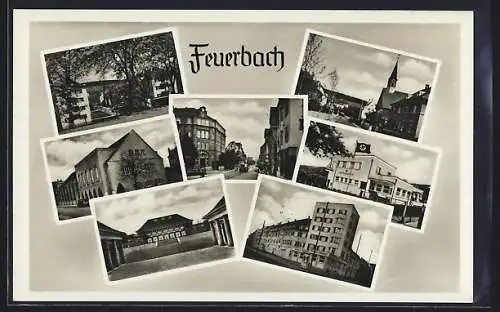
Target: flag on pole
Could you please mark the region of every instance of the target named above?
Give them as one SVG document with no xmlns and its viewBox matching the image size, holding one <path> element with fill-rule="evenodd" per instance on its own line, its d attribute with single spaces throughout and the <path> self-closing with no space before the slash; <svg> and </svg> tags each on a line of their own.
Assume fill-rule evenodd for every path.
<svg viewBox="0 0 500 312">
<path fill-rule="evenodd" d="M 371 145 L 369 144 L 358 142 L 356 142 L 356 146 L 355 151 L 356 153 L 360 152 L 361 153 L 370 153 Z"/>
</svg>

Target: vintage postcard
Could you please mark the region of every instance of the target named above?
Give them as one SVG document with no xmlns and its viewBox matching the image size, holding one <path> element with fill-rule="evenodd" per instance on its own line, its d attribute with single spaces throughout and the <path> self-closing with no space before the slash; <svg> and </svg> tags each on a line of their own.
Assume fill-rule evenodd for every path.
<svg viewBox="0 0 500 312">
<path fill-rule="evenodd" d="M 301 60 L 296 75 L 295 94 L 307 94 L 309 98 L 309 116 L 389 135 L 417 142 L 424 129 L 427 109 L 431 103 L 441 62 L 440 61 L 403 52 L 311 30 L 306 30 Z"/>
<path fill-rule="evenodd" d="M 225 198 L 223 176 L 219 175 L 173 185 L 163 186 L 91 200 L 90 205 L 96 219 L 95 226 L 104 271 L 108 281 L 113 282 L 126 279 L 142 277 L 161 272 L 174 272 L 180 269 L 193 269 L 234 257 L 236 254 L 230 210 Z"/>
<path fill-rule="evenodd" d="M 259 173 L 270 175 L 286 179 L 291 179 L 294 171 L 298 149 L 302 138 L 304 118 L 307 111 L 307 96 L 239 95 L 172 95 L 171 100 L 172 112 L 176 118 L 184 161 L 187 172 L 188 179 L 224 173 L 225 179 L 231 182 L 255 181 Z"/>
<path fill-rule="evenodd" d="M 294 180 L 299 183 L 350 195 L 394 206 L 394 212 L 392 216 L 392 222 L 410 228 L 423 231 L 426 212 L 431 201 L 441 155 L 440 150 L 416 143 L 410 143 L 400 139 L 395 139 L 385 135 L 375 134 L 365 130 L 359 130 L 343 125 L 332 123 L 327 123 L 311 117 L 299 153 Z"/>
<path fill-rule="evenodd" d="M 184 82 L 175 29 L 161 29 L 161 30 L 62 48 L 44 51 L 41 54 L 48 94 L 50 99 L 54 128 L 57 134 L 61 134 L 153 117 L 165 114 L 168 110 L 168 95 L 186 92 Z"/>
<path fill-rule="evenodd" d="M 145 188 L 182 181 L 185 175 L 178 146 L 178 136 L 175 123 L 170 116 L 161 116 L 145 120 L 97 129 L 69 135 L 65 135 L 41 140 L 42 149 L 46 168 L 47 179 L 57 214 L 57 220 L 61 221 L 90 215 L 89 200 L 95 198 Z"/>
<path fill-rule="evenodd" d="M 254 194 L 253 211 L 249 220 L 245 246 L 243 254 L 244 258 L 250 259 L 297 271 L 307 276 L 317 276 L 372 289 L 375 284 L 377 267 L 381 261 L 388 227 L 391 219 L 392 207 L 341 194 L 336 194 L 286 181 L 279 180 L 268 176 L 261 176 Z"/>
</svg>

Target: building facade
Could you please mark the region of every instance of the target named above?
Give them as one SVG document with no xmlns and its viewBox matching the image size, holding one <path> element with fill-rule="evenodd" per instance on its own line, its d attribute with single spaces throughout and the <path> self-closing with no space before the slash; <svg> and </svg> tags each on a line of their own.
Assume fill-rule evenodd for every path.
<svg viewBox="0 0 500 312">
<path fill-rule="evenodd" d="M 279 167 L 278 175 L 287 179 L 291 179 L 292 177 L 303 132 L 303 106 L 300 102 L 303 100 L 299 99 L 294 99 L 280 98 L 277 105 L 277 108 L 279 112 L 279 119 L 277 131 L 277 151 Z"/>
<path fill-rule="evenodd" d="M 251 246 L 279 256 L 288 259 L 293 260 L 298 262 L 306 253 L 304 250 L 311 219 L 307 218 L 269 226 L 264 226 L 253 233 L 249 238 L 248 242 Z"/>
<path fill-rule="evenodd" d="M 362 273 L 360 269 L 367 266 L 368 262 L 361 258 L 352 248 L 359 220 L 359 213 L 353 204 L 326 202 L 316 202 L 312 217 L 268 226 L 264 225 L 250 234 L 247 240 L 247 245 L 252 247 L 294 262 L 305 271 L 320 271 L 332 275 L 348 278 L 358 278 Z"/>
<path fill-rule="evenodd" d="M 100 237 L 100 240 L 107 273 L 113 270 L 126 262 L 122 243 L 125 236 L 125 233 L 118 231 L 98 221 L 97 220 L 97 225 Z"/>
<path fill-rule="evenodd" d="M 211 230 L 213 234 L 214 242 L 216 245 L 225 246 L 234 246 L 234 241 L 232 235 L 232 231 L 227 211 L 226 206 L 225 198 L 223 196 L 217 203 L 214 208 L 207 213 L 202 219 L 207 221 L 210 225 Z"/>
<path fill-rule="evenodd" d="M 211 166 L 218 162 L 220 154 L 225 150 L 226 144 L 226 130 L 219 122 L 208 115 L 206 108 L 202 106 L 198 109 L 192 108 L 174 108 L 173 112 L 176 118 L 181 141 L 187 137 L 191 138 L 198 152 L 198 156 L 195 160 L 194 164 L 194 168 L 187 168 L 185 169 L 196 171 L 203 167 Z"/>
<path fill-rule="evenodd" d="M 144 223 L 144 225 L 136 231 L 137 235 L 134 241 L 130 240 L 127 244 L 127 247 L 131 247 L 134 245 L 155 243 L 158 245 L 165 243 L 172 239 L 176 239 L 180 237 L 186 236 L 191 234 L 193 229 L 193 220 L 190 219 L 178 214 L 171 215 L 150 219 Z"/>
<path fill-rule="evenodd" d="M 354 238 L 359 220 L 359 215 L 354 205 L 350 204 L 323 202 L 316 202 L 306 243 L 306 249 L 308 253 L 304 260 L 304 264 L 308 266 L 312 266 L 319 269 L 332 271 L 342 276 L 355 277 L 359 268 L 359 263 L 352 249 Z"/>
<path fill-rule="evenodd" d="M 326 187 L 330 189 L 391 204 L 406 204 L 410 203 L 415 206 L 423 205 L 423 191 L 414 186 L 405 180 L 400 178 L 396 174 L 397 168 L 375 155 L 371 154 L 366 154 L 358 153 L 353 157 L 344 157 L 340 155 L 333 156 L 327 168 L 328 174 Z"/>
<path fill-rule="evenodd" d="M 63 99 L 57 96 L 54 97 L 54 101 L 55 113 L 62 129 L 68 129 L 75 126 L 79 126 L 91 123 L 92 119 L 91 108 L 89 99 L 89 95 L 85 87 L 76 86 L 72 88 L 70 103 L 66 103 L 67 99 Z"/>
<path fill-rule="evenodd" d="M 79 194 L 80 194 L 77 181 L 75 172 L 72 172 L 64 181 L 60 180 L 52 182 L 52 187 L 54 192 L 55 200 L 58 206 L 74 206 L 78 205 L 78 199 L 80 198 Z"/>
<path fill-rule="evenodd" d="M 107 148 L 97 148 L 93 150 L 75 165 L 75 171 L 54 190 L 57 205 L 59 206 L 65 203 L 68 188 L 63 186 L 71 185 L 71 199 L 76 202 L 81 201 L 86 202 L 90 199 L 107 195 L 150 187 L 168 183 L 162 157 L 133 130 L 132 130 Z M 76 189 L 79 193 L 74 197 Z"/>
</svg>

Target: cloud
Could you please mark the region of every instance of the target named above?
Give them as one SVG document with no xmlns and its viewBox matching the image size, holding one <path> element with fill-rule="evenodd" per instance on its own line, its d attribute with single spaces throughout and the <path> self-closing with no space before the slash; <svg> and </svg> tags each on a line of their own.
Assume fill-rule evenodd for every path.
<svg viewBox="0 0 500 312">
<path fill-rule="evenodd" d="M 164 165 L 168 165 L 168 148 L 175 148 L 175 143 L 171 121 L 167 120 L 160 120 L 107 130 L 80 135 L 64 139 L 58 139 L 45 143 L 46 155 L 49 167 L 49 175 L 51 180 L 64 179 L 74 170 L 74 166 L 87 155 L 96 148 L 106 148 L 131 130 L 134 129 L 153 149 L 157 151 L 164 161 Z"/>
<path fill-rule="evenodd" d="M 421 82 L 414 78 L 406 76 L 402 76 L 398 79 L 397 84 L 397 89 L 399 90 L 410 94 L 422 89 L 426 86 L 421 83 Z"/>
<path fill-rule="evenodd" d="M 385 83 L 384 81 L 375 77 L 372 73 L 364 71 L 358 71 L 352 68 L 347 69 L 339 69 L 339 79 L 356 82 L 356 83 L 375 87 L 379 88 L 379 89 L 383 87 Z"/>
<path fill-rule="evenodd" d="M 360 217 L 358 225 L 358 228 L 362 228 L 374 232 L 380 232 L 380 233 L 384 232 L 385 228 L 387 224 L 387 218 L 382 216 L 374 210 L 364 210 L 360 212 Z"/>
<path fill-rule="evenodd" d="M 381 244 L 383 237 L 383 233 L 375 233 L 369 230 L 358 230 L 355 235 L 352 248 L 358 255 L 367 261 L 371 263 L 377 263 L 378 255 L 380 250 Z"/>
<path fill-rule="evenodd" d="M 405 73 L 406 75 L 410 75 L 421 80 L 431 83 L 433 79 L 435 71 L 431 67 L 430 63 L 428 63 L 413 58 L 409 58 L 402 63 L 400 67 L 402 73 Z"/>
<path fill-rule="evenodd" d="M 398 157 L 401 158 L 406 159 L 414 157 L 414 153 L 409 150 L 393 144 L 390 144 L 392 145 L 384 146 L 381 152 L 385 154 L 385 155 L 389 155 L 390 158 Z"/>
<path fill-rule="evenodd" d="M 369 53 L 365 53 L 357 52 L 355 56 L 364 61 L 367 61 L 381 66 L 387 68 L 394 66 L 395 62 L 395 57 L 393 53 L 388 53 L 381 51 L 375 51 L 377 52 Z"/>
<path fill-rule="evenodd" d="M 435 162 L 427 157 L 418 157 L 403 163 L 397 163 L 396 166 L 398 167 L 397 172 L 398 176 L 407 180 L 411 183 L 415 183 L 430 184 L 432 180 Z"/>
<path fill-rule="evenodd" d="M 261 184 L 263 188 L 270 191 L 270 193 L 277 193 L 281 191 L 282 189 L 281 185 L 283 184 L 279 182 L 274 180 L 268 179 L 264 179 Z"/>
<path fill-rule="evenodd" d="M 303 165 L 311 166 L 320 167 L 328 165 L 328 164 L 330 160 L 329 158 L 325 158 L 317 157 L 310 153 L 309 149 L 305 148 L 304 148 L 302 153 L 300 157 L 300 164 Z"/>
</svg>

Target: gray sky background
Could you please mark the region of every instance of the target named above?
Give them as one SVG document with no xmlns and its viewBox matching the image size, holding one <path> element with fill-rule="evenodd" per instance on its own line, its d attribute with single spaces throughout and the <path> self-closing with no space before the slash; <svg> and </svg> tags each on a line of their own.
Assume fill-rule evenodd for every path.
<svg viewBox="0 0 500 312">
<path fill-rule="evenodd" d="M 396 167 L 396 175 L 401 178 L 405 179 L 412 183 L 431 184 L 437 162 L 437 158 L 438 154 L 433 151 L 397 142 L 387 139 L 383 139 L 362 133 L 353 131 L 338 127 L 335 128 L 341 133 L 343 138 L 341 140 L 350 152 L 354 153 L 356 142 L 371 144 L 371 153 L 378 156 L 392 165 Z M 315 156 L 311 154 L 308 148 L 305 145 L 299 160 L 301 165 L 320 166 L 325 166 L 329 164 L 330 159 Z"/>
<path fill-rule="evenodd" d="M 380 95 L 381 89 L 387 85 L 387 81 L 393 69 L 397 59 L 397 54 L 390 52 L 344 41 L 336 39 L 320 36 L 323 40 L 323 46 L 320 53 L 321 64 L 326 66 L 325 73 L 330 72 L 336 68 L 339 79 L 336 87 L 336 91 L 366 100 L 372 99 L 376 102 Z M 436 70 L 438 64 L 419 59 L 401 55 L 399 60 L 398 73 L 397 90 L 408 93 L 412 93 L 424 88 L 426 84 L 432 85 Z M 321 77 L 321 79 L 328 88 L 332 87 L 328 79 Z"/>
<path fill-rule="evenodd" d="M 352 247 L 355 251 L 359 243 L 358 254 L 366 260 L 369 261 L 371 251 L 373 251 L 370 262 L 376 263 L 378 254 L 388 220 L 389 210 L 369 204 L 361 203 L 333 195 L 323 193 L 318 191 L 306 189 L 297 185 L 292 185 L 263 177 L 260 187 L 249 233 L 263 226 L 264 222 L 266 226 L 282 222 L 286 222 L 305 218 L 312 216 L 314 206 L 317 201 L 325 201 L 339 203 L 347 203 L 354 204 L 360 216 L 358 227 L 355 236 Z"/>
<path fill-rule="evenodd" d="M 124 196 L 119 198 L 112 198 L 95 203 L 95 211 L 97 220 L 113 228 L 124 232 L 128 234 L 132 234 L 148 220 L 153 218 L 175 214 L 181 215 L 192 220 L 196 223 L 200 222 L 203 216 L 215 207 L 216 203 L 224 196 L 222 187 L 221 180 L 217 179 L 198 182 L 192 184 L 165 189 Z"/>
<path fill-rule="evenodd" d="M 185 107 L 198 108 L 204 105 L 207 109 L 207 114 L 218 121 L 226 130 L 226 145 L 232 141 L 241 142 L 247 156 L 258 158 L 260 151 L 260 147 L 264 142 L 264 129 L 269 127 L 269 115 L 270 107 L 277 105 L 278 98 L 260 99 L 239 99 L 223 98 L 217 99 L 211 98 L 201 99 L 177 98 L 172 106 L 179 108 Z"/>
<path fill-rule="evenodd" d="M 175 148 L 175 139 L 171 119 L 162 119 L 151 122 L 145 122 L 140 124 L 130 125 L 123 127 L 90 133 L 68 138 L 47 142 L 45 144 L 47 161 L 48 159 L 49 175 L 52 182 L 58 179 L 65 179 L 74 169 L 75 165 L 95 148 L 105 148 L 112 144 L 133 129 L 162 157 L 165 166 L 169 166 L 168 157 L 168 148 Z"/>
</svg>

